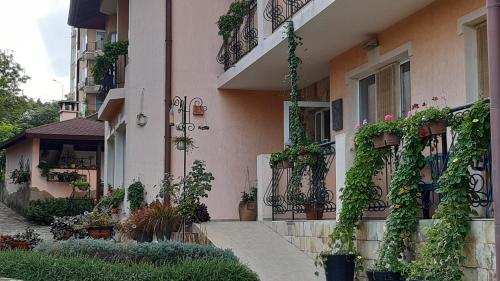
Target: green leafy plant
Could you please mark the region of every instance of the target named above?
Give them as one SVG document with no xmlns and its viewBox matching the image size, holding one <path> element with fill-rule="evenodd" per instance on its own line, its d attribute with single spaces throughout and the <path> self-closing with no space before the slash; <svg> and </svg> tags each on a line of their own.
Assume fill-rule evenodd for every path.
<svg viewBox="0 0 500 281">
<path fill-rule="evenodd" d="M 0 251 L 0 276 L 17 279 L 37 281 L 46 280 L 56 280 L 81 281 L 85 280 L 102 281 L 142 281 L 159 280 L 182 281 L 188 280 L 193 281 L 259 281 L 258 276 L 244 265 L 236 261 L 223 260 L 215 258 L 211 259 L 190 260 L 174 265 L 156 266 L 150 263 L 131 263 L 127 261 L 121 262 L 107 262 L 96 258 L 80 257 L 76 256 L 64 257 L 53 256 L 34 251 L 27 252 L 19 251 Z"/>
<path fill-rule="evenodd" d="M 257 188 L 255 187 L 250 187 L 250 188 L 249 192 L 243 191 L 241 197 L 241 202 L 256 202 L 257 198 Z"/>
<path fill-rule="evenodd" d="M 84 228 L 99 227 L 109 227 L 116 226 L 117 222 L 112 219 L 111 215 L 110 210 L 109 210 L 102 208 L 96 208 L 91 212 L 85 212 L 82 219 L 82 225 L 80 225 Z"/>
<path fill-rule="evenodd" d="M 29 160 L 25 160 L 27 161 L 25 163 L 24 160 L 21 156 L 21 158 L 19 161 L 19 168 L 12 171 L 10 177 L 10 178 L 14 184 L 20 184 L 29 183 L 31 179 L 30 167 Z"/>
<path fill-rule="evenodd" d="M 96 206 L 96 208 L 103 207 L 103 206 L 107 208 L 114 209 L 119 208 L 122 203 L 124 202 L 125 194 L 125 189 L 120 189 L 122 188 L 116 189 L 114 189 L 110 187 L 108 189 L 108 194 L 101 199 Z"/>
<path fill-rule="evenodd" d="M 94 80 L 96 84 L 102 84 L 106 76 L 117 62 L 120 56 L 128 55 L 128 41 L 118 41 L 116 42 L 105 42 L 103 50 L 103 54 L 96 56 L 94 67 L 92 69 L 92 73 Z"/>
<path fill-rule="evenodd" d="M 53 240 L 62 240 L 70 238 L 70 237 L 83 238 L 87 235 L 86 229 L 77 226 L 83 224 L 83 215 L 78 215 L 76 216 L 54 217 L 54 221 L 51 225 L 50 231 L 53 235 Z"/>
<path fill-rule="evenodd" d="M 423 111 L 418 112 L 404 120 L 401 125 L 403 128 L 403 145 L 399 163 L 392 177 L 391 186 L 388 198 L 391 203 L 390 213 L 386 222 L 386 230 L 384 234 L 383 243 L 379 255 L 379 259 L 372 270 L 377 271 L 402 272 L 404 263 L 410 262 L 413 255 L 414 249 L 413 237 L 418 226 L 418 216 L 420 209 L 418 198 L 420 194 L 420 190 L 418 186 L 422 179 L 421 170 L 424 167 L 426 158 L 422 153 L 429 141 L 430 134 L 423 134 L 421 128 L 430 122 L 437 121 L 446 121 L 450 119 L 449 109 L 430 108 Z"/>
<path fill-rule="evenodd" d="M 288 150 L 288 148 L 283 151 L 281 151 L 271 154 L 270 161 L 270 166 L 274 168 L 278 166 L 278 164 L 282 163 L 284 161 L 293 161 L 294 159 L 289 148 Z"/>
<path fill-rule="evenodd" d="M 463 275 L 461 267 L 465 259 L 463 252 L 465 245 L 465 239 L 469 229 L 468 220 L 475 212 L 471 207 L 472 200 L 478 196 L 470 188 L 470 172 L 469 167 L 476 161 L 481 161 L 488 148 L 490 137 L 490 110 L 488 105 L 480 100 L 472 106 L 469 111 L 455 117 L 452 123 L 453 128 L 457 135 L 456 140 L 452 148 L 447 169 L 438 180 L 439 187 L 438 192 L 442 194 L 442 200 L 433 217 L 435 221 L 434 225 L 427 230 L 427 240 L 419 251 L 419 259 L 408 267 L 409 277 L 429 281 L 450 281 L 463 280 Z"/>
<path fill-rule="evenodd" d="M 219 34 L 225 42 L 231 36 L 231 32 L 243 24 L 244 18 L 248 13 L 249 4 L 250 0 L 235 0 L 229 7 L 228 11 L 225 15 L 221 15 L 217 23 L 219 30 Z"/>
<path fill-rule="evenodd" d="M 135 182 L 131 184 L 128 189 L 127 199 L 130 204 L 130 208 L 133 212 L 134 211 L 140 208 L 144 201 L 145 197 L 145 186 L 139 181 L 133 181 Z"/>
<path fill-rule="evenodd" d="M 89 191 L 90 187 L 90 183 L 87 181 L 81 178 L 80 178 L 76 180 L 71 182 L 71 186 L 78 189 L 79 190 L 85 192 L 85 191 Z"/>
<path fill-rule="evenodd" d="M 189 151 L 195 148 L 196 148 L 193 138 L 186 136 L 188 137 L 179 136 L 177 136 L 173 138 L 173 142 L 176 146 L 178 150 L 184 150 Z"/>
<path fill-rule="evenodd" d="M 41 224 L 51 224 L 55 217 L 75 216 L 76 215 L 82 214 L 86 211 L 91 211 L 94 207 L 94 201 L 90 199 L 62 198 L 56 198 L 52 199 L 39 200 L 31 201 L 28 207 L 25 211 L 25 215 L 30 221 L 35 222 Z"/>
<path fill-rule="evenodd" d="M 170 240 L 162 241 L 158 241 L 158 243 L 115 243 L 114 241 L 85 239 L 72 239 L 74 240 L 52 242 L 54 241 L 44 241 L 35 248 L 35 252 L 61 257 L 67 257 L 78 256 L 90 258 L 98 258 L 110 262 L 129 262 L 136 263 L 147 262 L 158 266 L 165 265 L 172 265 L 182 263 L 187 260 L 221 259 L 231 261 L 239 261 L 230 249 L 224 250 L 211 245 L 186 244 Z"/>
<path fill-rule="evenodd" d="M 214 178 L 212 173 L 206 171 L 206 165 L 204 161 L 196 160 L 191 168 L 191 170 L 186 177 L 182 180 L 183 190 L 181 198 L 179 198 L 179 202 L 178 206 L 180 214 L 185 218 L 189 218 L 194 213 L 196 208 L 200 203 L 201 198 L 205 198 L 208 197 L 208 193 L 212 188 L 212 181 L 216 178 Z"/>
<path fill-rule="evenodd" d="M 39 234 L 32 228 L 31 227 L 27 227 L 24 232 L 18 233 L 12 236 L 8 242 L 8 243 L 17 242 L 22 242 L 27 241 L 29 244 L 30 249 L 34 248 L 36 245 L 42 241 Z"/>
</svg>

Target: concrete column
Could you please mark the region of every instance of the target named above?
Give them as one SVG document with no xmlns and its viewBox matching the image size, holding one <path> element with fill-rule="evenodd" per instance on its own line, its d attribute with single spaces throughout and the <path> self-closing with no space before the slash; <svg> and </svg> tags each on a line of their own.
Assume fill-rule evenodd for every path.
<svg viewBox="0 0 500 281">
<path fill-rule="evenodd" d="M 347 169 L 346 164 L 347 152 L 346 135 L 343 133 L 335 136 L 335 149 L 336 153 L 335 162 L 336 184 L 336 212 L 337 216 L 336 217 L 338 221 L 341 207 L 341 202 L 340 197 L 342 194 L 342 188 L 344 187 Z"/>
<path fill-rule="evenodd" d="M 272 178 L 272 170 L 269 164 L 270 158 L 270 154 L 266 154 L 264 155 L 258 155 L 257 158 L 257 199 L 258 217 L 258 221 L 262 221 L 266 219 L 272 219 L 272 207 L 264 204 L 264 196 L 267 189 Z"/>
<path fill-rule="evenodd" d="M 125 164 L 124 145 L 125 141 L 124 134 L 117 130 L 115 132 L 114 155 L 114 175 L 113 180 L 115 188 L 125 188 L 124 183 L 124 170 L 123 168 Z"/>
<path fill-rule="evenodd" d="M 492 178 L 495 213 L 500 211 L 500 78 L 499 80 L 500 72 L 500 0 L 487 0 L 487 18 L 488 40 L 489 72 L 489 86 L 491 101 L 491 135 L 492 157 Z M 500 215 L 495 214 L 495 228 L 496 268 L 500 268 Z M 496 274 L 496 280 L 500 281 L 500 274 Z"/>
</svg>

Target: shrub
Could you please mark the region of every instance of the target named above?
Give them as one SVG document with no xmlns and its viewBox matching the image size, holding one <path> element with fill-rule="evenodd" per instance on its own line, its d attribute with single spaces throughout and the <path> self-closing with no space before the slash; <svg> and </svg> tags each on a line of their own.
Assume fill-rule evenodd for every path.
<svg viewBox="0 0 500 281">
<path fill-rule="evenodd" d="M 143 184 L 139 181 L 133 181 L 135 182 L 131 184 L 128 189 L 128 200 L 130 203 L 130 207 L 131 211 L 134 211 L 140 208 L 143 203 L 145 198 L 145 194 L 144 189 L 145 189 L 144 184 Z"/>
<path fill-rule="evenodd" d="M 73 216 L 81 214 L 87 211 L 91 211 L 93 208 L 93 199 L 80 199 L 58 198 L 54 199 L 38 200 L 31 202 L 25 213 L 28 219 L 35 222 L 43 224 L 48 224 L 52 223 L 55 217 Z"/>
<path fill-rule="evenodd" d="M 205 204 L 201 203 L 202 204 L 198 204 L 193 215 L 187 219 L 187 224 L 194 223 L 201 223 L 210 221 L 211 218 L 209 214 L 207 206 Z"/>
<path fill-rule="evenodd" d="M 182 281 L 188 280 L 193 281 L 255 281 L 259 280 L 256 274 L 252 272 L 245 266 L 235 261 L 215 259 L 187 261 L 181 264 L 157 267 L 147 264 L 109 263 L 101 260 L 77 257 L 55 257 L 37 252 L 5 251 L 0 251 L 0 276 L 25 280 L 36 281 L 56 280 L 77 281 L 126 281 L 159 280 Z"/>
<path fill-rule="evenodd" d="M 218 258 L 224 260 L 236 261 L 238 260 L 231 250 L 223 250 L 213 246 L 205 245 L 187 244 L 171 241 L 162 241 L 158 243 L 154 243 L 122 244 L 109 241 L 82 239 L 71 239 L 67 241 L 55 242 L 44 242 L 34 249 L 42 253 L 65 257 L 79 256 L 84 257 L 96 257 L 111 262 L 132 262 L 136 263 L 143 262 L 148 262 L 156 265 L 180 263 L 185 260 L 208 259 Z"/>
</svg>

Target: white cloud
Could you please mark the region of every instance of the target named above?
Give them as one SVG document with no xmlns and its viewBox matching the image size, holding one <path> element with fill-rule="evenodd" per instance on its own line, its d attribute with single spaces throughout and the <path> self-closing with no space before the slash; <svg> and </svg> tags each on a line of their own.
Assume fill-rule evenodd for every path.
<svg viewBox="0 0 500 281">
<path fill-rule="evenodd" d="M 25 95 L 35 99 L 39 98 L 45 101 L 50 100 L 60 100 L 62 95 L 60 85 L 51 80 L 56 79 L 64 84 L 65 93 L 69 93 L 70 47 L 70 28 L 67 24 L 67 16 L 70 0 L 0 0 L 0 9 L 2 13 L 0 20 L 0 49 L 9 49 L 14 51 L 15 58 L 24 68 L 27 74 L 32 78 L 23 88 Z"/>
</svg>

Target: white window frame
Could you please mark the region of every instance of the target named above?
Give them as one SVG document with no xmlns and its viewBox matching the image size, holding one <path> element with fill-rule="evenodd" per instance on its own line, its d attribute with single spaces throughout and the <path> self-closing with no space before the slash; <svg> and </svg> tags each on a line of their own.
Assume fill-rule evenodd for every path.
<svg viewBox="0 0 500 281">
<path fill-rule="evenodd" d="M 289 129 L 290 123 L 289 124 L 290 116 L 290 107 L 292 106 L 292 102 L 290 101 L 285 101 L 284 104 L 284 146 L 291 144 L 290 133 Z M 305 108 L 309 107 L 316 108 L 320 108 L 329 109 L 330 107 L 330 102 L 325 102 L 305 101 L 299 101 L 298 103 L 299 107 L 303 107 Z M 330 132 L 331 130 L 331 123 L 330 125 Z"/>
<path fill-rule="evenodd" d="M 458 36 L 463 36 L 464 40 L 465 71 L 466 102 L 471 103 L 479 99 L 479 82 L 478 59 L 478 53 L 477 34 L 476 25 L 486 20 L 486 7 L 482 7 L 460 18 L 457 23 Z"/>
</svg>

